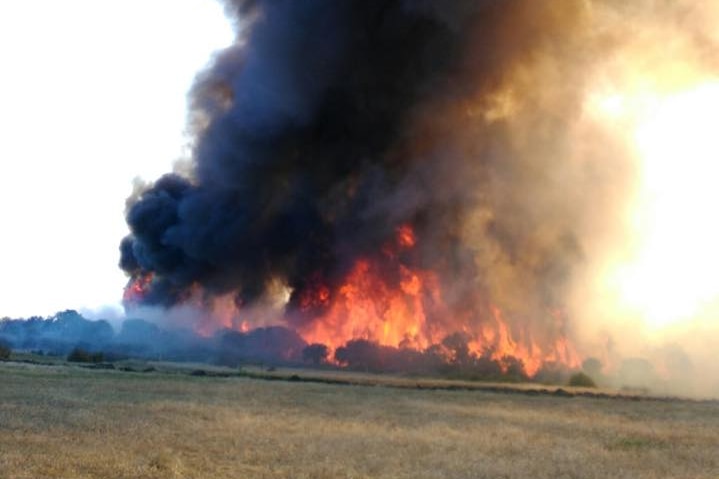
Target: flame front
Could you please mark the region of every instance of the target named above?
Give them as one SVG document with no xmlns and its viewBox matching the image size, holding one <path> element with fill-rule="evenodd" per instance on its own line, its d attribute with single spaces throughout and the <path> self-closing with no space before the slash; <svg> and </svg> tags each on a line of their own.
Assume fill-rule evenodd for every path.
<svg viewBox="0 0 719 479">
<path fill-rule="evenodd" d="M 463 308 L 448 304 L 440 275 L 436 272 L 410 266 L 403 255 L 412 253 L 419 241 L 411 225 L 402 225 L 396 229 L 394 238 L 385 244 L 378 255 L 357 259 L 339 285 L 324 284 L 319 275 L 310 278 L 304 290 L 299 292 L 295 312 L 290 311 L 289 294 L 283 298 L 285 314 L 299 314 L 306 318 L 294 326 L 306 344 L 324 344 L 331 353 L 355 340 L 365 340 L 380 346 L 424 352 L 434 349 L 449 363 L 482 358 L 494 360 L 505 373 L 513 362 L 520 362 L 523 373 L 532 377 L 548 362 L 572 369 L 580 364 L 579 357 L 564 331 L 568 320 L 561 310 L 546 312 L 556 324 L 557 333 L 549 339 L 539 340 L 526 322 L 515 324 L 508 320 L 500 307 L 489 302 L 476 292 Z M 247 333 L 256 328 L 270 324 L 282 324 L 280 310 L 272 312 L 277 317 L 267 318 L 268 310 L 255 313 L 243 306 L 238 294 L 206 295 L 201 285 L 195 284 L 183 304 L 194 308 L 202 314 L 193 327 L 200 336 L 208 337 L 220 330 L 233 330 Z M 124 296 L 126 305 L 140 304 L 153 282 L 154 274 L 135 276 L 127 285 Z"/>
<path fill-rule="evenodd" d="M 414 272 L 400 265 L 400 279 L 398 287 L 393 287 L 377 273 L 378 267 L 375 262 L 363 259 L 357 261 L 346 281 L 337 291 L 326 314 L 317 318 L 300 331 L 302 335 L 308 342 L 325 344 L 334 349 L 353 339 L 366 339 L 383 345 L 398 346 L 408 346 L 420 349 L 426 348 L 434 339 L 426 327 L 426 318 L 423 297 L 428 294 L 435 294 L 431 272 Z"/>
<path fill-rule="evenodd" d="M 363 339 L 380 345 L 423 351 L 434 345 L 441 345 L 444 339 L 460 332 L 467 340 L 468 352 L 475 357 L 486 356 L 504 365 L 509 357 L 520 360 L 527 375 L 534 376 L 545 363 L 557 363 L 570 368 L 579 366 L 579 356 L 564 333 L 545 344 L 539 344 L 530 330 L 514 331 L 498 306 L 490 305 L 486 316 L 476 311 L 454 311 L 446 304 L 439 276 L 432 271 L 411 268 L 399 261 L 399 251 L 413 249 L 418 242 L 413 230 L 408 224 L 397 229 L 395 242 L 385 247 L 379 259 L 358 259 L 343 283 L 333 292 L 325 285 L 312 285 L 300 299 L 301 312 L 308 312 L 318 306 L 324 306 L 324 312 L 303 323 L 298 331 L 308 343 L 322 343 L 335 350 L 352 340 Z M 567 319 L 559 312 L 554 312 L 555 321 L 564 324 Z M 481 298 L 477 298 L 477 304 L 481 304 Z"/>
</svg>

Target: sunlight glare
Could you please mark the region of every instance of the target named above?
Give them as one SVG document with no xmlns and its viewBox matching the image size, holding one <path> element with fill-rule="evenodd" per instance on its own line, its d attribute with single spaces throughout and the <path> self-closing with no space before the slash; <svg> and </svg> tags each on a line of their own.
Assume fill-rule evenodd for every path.
<svg viewBox="0 0 719 479">
<path fill-rule="evenodd" d="M 702 312 L 703 307 L 719 297 L 719 223 L 716 216 L 716 208 L 719 203 L 719 138 L 715 130 L 719 122 L 719 82 L 704 84 L 693 89 L 657 98 L 645 105 L 646 109 L 640 116 L 633 138 L 641 164 L 641 181 L 633 225 L 640 241 L 634 259 L 619 269 L 616 279 L 623 300 L 630 309 L 637 311 L 650 328 L 658 328 L 689 319 Z"/>
</svg>

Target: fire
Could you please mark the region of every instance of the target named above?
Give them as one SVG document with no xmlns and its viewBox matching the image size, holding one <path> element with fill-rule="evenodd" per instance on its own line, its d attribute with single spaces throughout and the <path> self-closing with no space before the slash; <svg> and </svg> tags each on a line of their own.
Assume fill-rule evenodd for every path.
<svg viewBox="0 0 719 479">
<path fill-rule="evenodd" d="M 526 327 L 522 329 L 507 318 L 499 306 L 490 304 L 478 294 L 462 308 L 448 304 L 440 276 L 436 272 L 407 264 L 402 253 L 412 250 L 419 243 L 414 229 L 406 224 L 396 228 L 394 237 L 383 246 L 379 255 L 358 258 L 339 284 L 325 284 L 320 274 L 312 275 L 293 303 L 297 313 L 306 318 L 294 327 L 307 344 L 324 344 L 331 354 L 354 340 L 366 340 L 381 346 L 421 352 L 433 351 L 450 363 L 489 357 L 506 373 L 510 365 L 520 361 L 524 372 L 531 377 L 546 363 L 558 363 L 568 367 L 578 367 L 579 359 L 572 345 L 561 331 L 567 319 L 560 310 L 547 312 L 556 322 L 559 333 L 553 341 L 538 341 Z M 193 325 L 197 334 L 206 337 L 227 329 L 248 333 L 258 327 L 276 324 L 282 313 L 276 302 L 280 301 L 285 309 L 289 307 L 290 293 L 278 284 L 272 308 L 256 310 L 243 304 L 238 294 L 232 292 L 220 295 L 209 294 L 199 283 L 194 283 L 183 300 L 183 307 L 195 310 L 200 315 Z M 152 285 L 154 274 L 135 275 L 126 288 L 125 301 L 127 305 L 139 304 Z"/>
<path fill-rule="evenodd" d="M 432 351 L 450 363 L 490 358 L 506 373 L 511 364 L 520 364 L 527 376 L 533 376 L 547 363 L 557 363 L 567 367 L 577 367 L 580 359 L 562 329 L 568 320 L 560 309 L 545 313 L 554 320 L 558 334 L 550 341 L 537 339 L 527 325 L 522 326 L 508 319 L 500 307 L 490 303 L 478 293 L 462 306 L 448 304 L 440 275 L 434 271 L 411 266 L 402 253 L 417 247 L 418 239 L 411 225 L 402 225 L 396 229 L 394 238 L 383 246 L 378 255 L 358 258 L 339 284 L 325 284 L 320 274 L 312 275 L 297 296 L 293 306 L 304 319 L 293 326 L 307 344 L 321 344 L 327 347 L 332 361 L 332 353 L 354 340 L 366 340 L 380 346 L 420 352 Z M 281 311 L 290 307 L 290 292 L 278 283 L 271 306 L 259 309 L 242 303 L 241 295 L 231 292 L 220 295 L 209 294 L 198 282 L 189 288 L 182 307 L 191 309 L 199 315 L 193 326 L 198 335 L 208 337 L 222 330 L 232 330 L 248 333 L 257 327 L 280 324 Z M 155 279 L 153 273 L 135 275 L 126 288 L 125 301 L 127 305 L 140 304 Z"/>
<path fill-rule="evenodd" d="M 413 229 L 408 225 L 401 225 L 397 230 L 397 242 L 400 247 L 407 248 L 411 248 L 415 246 L 416 242 L 416 238 Z"/>
<path fill-rule="evenodd" d="M 311 282 L 311 286 L 304 290 L 301 295 L 299 301 L 299 308 L 303 311 L 308 311 L 312 309 L 325 307 L 329 304 L 330 296 L 330 291 L 328 287 L 323 284 L 319 283 L 317 279 Z"/>
<path fill-rule="evenodd" d="M 460 331 L 469 338 L 468 346 L 470 353 L 477 357 L 487 355 L 501 364 L 510 357 L 521 361 L 527 374 L 532 377 L 546 362 L 559 363 L 569 367 L 578 367 L 579 357 L 565 336 L 561 335 L 553 344 L 541 346 L 525 331 L 522 337 L 513 331 L 499 307 L 492 305 L 489 317 L 475 319 L 464 325 L 451 318 L 472 317 L 472 311 L 459 314 L 453 313 L 444 302 L 439 277 L 431 271 L 412 268 L 397 261 L 395 251 L 384 251 L 384 257 L 379 259 L 359 259 L 333 295 L 325 285 L 314 285 L 300 299 L 300 309 L 322 305 L 326 307 L 325 312 L 302 326 L 299 332 L 308 343 L 322 343 L 334 351 L 351 340 L 363 339 L 385 346 L 425 350 L 431 346 L 441 344 L 445 337 Z M 416 243 L 414 232 L 408 225 L 397 229 L 396 247 L 411 249 Z M 429 315 L 444 316 L 446 329 L 431 327 L 427 319 Z M 396 272 L 398 277 L 392 280 L 389 273 Z"/>
<path fill-rule="evenodd" d="M 299 309 L 306 312 L 313 308 L 321 307 L 326 312 L 305 325 L 300 332 L 308 343 L 323 343 L 333 350 L 353 339 L 364 339 L 390 346 L 409 346 L 419 349 L 427 348 L 434 338 L 426 330 L 426 315 L 423 297 L 438 297 L 437 281 L 432 272 L 413 270 L 397 261 L 397 251 L 414 247 L 417 241 L 414 231 L 410 225 L 402 225 L 396 229 L 395 241 L 383 247 L 383 257 L 376 259 L 358 259 L 344 281 L 332 295 L 328 286 L 315 282 L 300 295 Z M 391 282 L 383 272 L 387 264 L 397 267 L 386 270 L 398 273 L 398 278 Z"/>
<path fill-rule="evenodd" d="M 327 312 L 307 325 L 300 333 L 310 343 L 322 343 L 334 349 L 353 339 L 366 339 L 380 344 L 393 346 L 406 345 L 421 349 L 427 347 L 433 338 L 425 330 L 426 317 L 422 299 L 423 294 L 431 293 L 432 281 L 423 281 L 421 276 L 431 276 L 430 272 L 413 272 L 401 265 L 399 287 L 394 287 L 379 274 L 379 264 L 370 260 L 358 260 L 344 283 L 338 290 Z"/>
<path fill-rule="evenodd" d="M 140 274 L 133 277 L 131 279 L 126 286 L 123 295 L 123 300 L 125 304 L 139 304 L 144 297 L 149 289 L 154 277 L 154 273 L 150 272 L 145 274 Z"/>
<path fill-rule="evenodd" d="M 513 335 L 501 310 L 495 306 L 491 306 L 492 318 L 480 328 L 479 333 L 474 340 L 469 343 L 470 349 L 475 354 L 480 355 L 487 351 L 491 351 L 491 358 L 502 363 L 504 358 L 511 357 L 521 360 L 525 371 L 529 376 L 534 376 L 545 363 L 555 363 L 574 368 L 580 365 L 579 355 L 565 336 L 561 335 L 552 343 L 545 347 L 539 345 L 529 331 L 525 331 L 523 341 Z"/>
</svg>

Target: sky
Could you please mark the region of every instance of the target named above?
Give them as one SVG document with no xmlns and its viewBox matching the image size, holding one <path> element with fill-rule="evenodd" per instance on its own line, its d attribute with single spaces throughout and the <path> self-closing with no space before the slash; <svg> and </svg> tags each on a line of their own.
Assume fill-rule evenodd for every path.
<svg viewBox="0 0 719 479">
<path fill-rule="evenodd" d="M 171 170 L 173 162 L 186 154 L 186 94 L 197 72 L 210 61 L 212 53 L 231 43 L 234 35 L 220 3 L 212 0 L 126 0 L 120 3 L 79 0 L 22 2 L 17 0 L 0 2 L 0 202 L 0 317 L 48 316 L 65 309 L 77 309 L 92 314 L 118 314 L 126 277 L 118 267 L 120 239 L 128 232 L 124 217 L 125 200 L 131 193 L 135 177 L 150 181 Z"/>
</svg>

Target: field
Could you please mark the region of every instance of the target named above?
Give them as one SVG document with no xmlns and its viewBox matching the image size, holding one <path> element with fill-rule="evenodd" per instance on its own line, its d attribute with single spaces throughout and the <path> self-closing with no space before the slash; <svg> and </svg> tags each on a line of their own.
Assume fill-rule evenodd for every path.
<svg viewBox="0 0 719 479">
<path fill-rule="evenodd" d="M 44 365 L 0 362 L 0 478 L 530 478 L 620 477 L 633 478 L 696 477 L 719 478 L 719 402 L 571 396 L 563 390 L 502 391 L 500 386 L 474 390 L 460 383 L 379 378 L 366 375 L 315 375 L 320 382 L 303 381 L 312 373 L 271 373 L 291 380 L 270 380 L 251 377 L 261 370 L 240 376 L 225 369 L 198 370 L 158 366 L 149 372 L 87 369 L 71 365 Z"/>
</svg>

